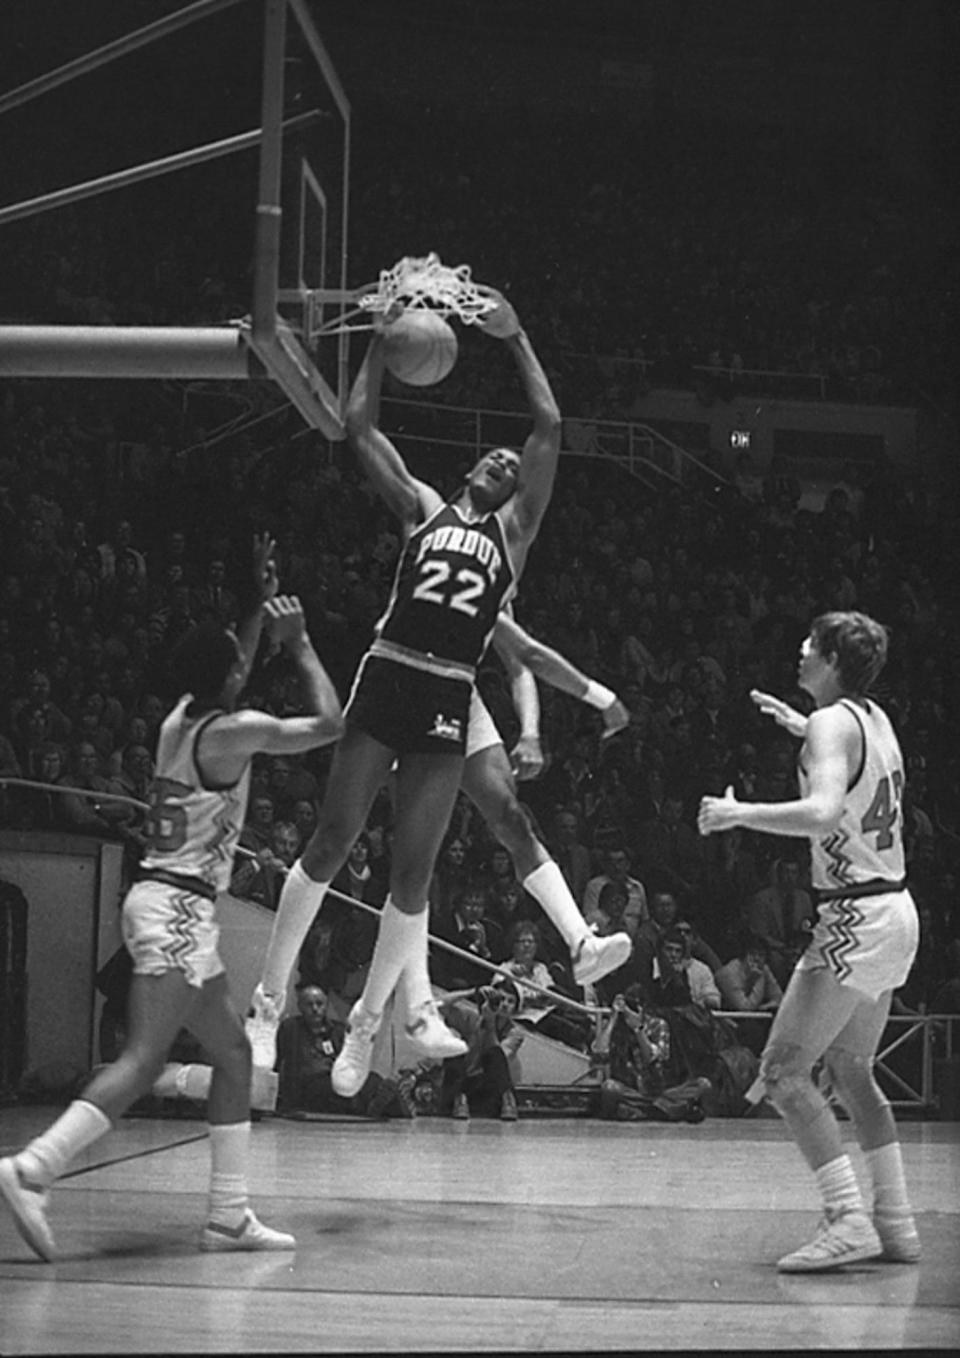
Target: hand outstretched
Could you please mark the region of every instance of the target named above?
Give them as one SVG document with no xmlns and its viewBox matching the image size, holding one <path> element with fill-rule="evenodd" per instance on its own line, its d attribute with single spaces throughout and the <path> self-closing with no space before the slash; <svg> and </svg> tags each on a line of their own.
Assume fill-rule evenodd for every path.
<svg viewBox="0 0 960 1358">
<path fill-rule="evenodd" d="M 777 723 L 795 737 L 802 738 L 806 733 L 807 718 L 782 700 L 754 688 L 749 695 L 751 699 L 763 714 L 772 716 Z"/>
<path fill-rule="evenodd" d="M 256 595 L 262 604 L 274 598 L 278 589 L 278 573 L 274 555 L 277 543 L 270 533 L 266 532 L 262 534 L 255 534 L 253 541 L 253 564 Z"/>
<path fill-rule="evenodd" d="M 295 596 L 279 595 L 264 603 L 267 631 L 274 646 L 293 648 L 301 642 L 306 635 L 304 613 L 299 599 Z"/>
</svg>

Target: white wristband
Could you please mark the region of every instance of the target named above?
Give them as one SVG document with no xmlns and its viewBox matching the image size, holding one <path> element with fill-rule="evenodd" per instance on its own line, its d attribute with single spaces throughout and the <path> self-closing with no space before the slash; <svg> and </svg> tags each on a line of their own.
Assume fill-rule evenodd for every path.
<svg viewBox="0 0 960 1358">
<path fill-rule="evenodd" d="M 596 681 L 589 678 L 586 689 L 581 700 L 599 710 L 604 710 L 610 707 L 617 699 L 615 693 Z"/>
</svg>

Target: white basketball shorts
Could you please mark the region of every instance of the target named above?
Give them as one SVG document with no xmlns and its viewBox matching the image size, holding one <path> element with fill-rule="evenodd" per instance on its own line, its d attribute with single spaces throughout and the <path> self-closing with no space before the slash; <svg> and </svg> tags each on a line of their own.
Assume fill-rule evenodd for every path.
<svg viewBox="0 0 960 1358">
<path fill-rule="evenodd" d="M 829 969 L 840 982 L 875 1000 L 886 990 L 896 989 L 906 981 L 916 953 L 919 939 L 919 923 L 915 905 L 908 889 L 875 896 L 830 900 L 820 904 L 811 942 L 797 964 L 797 970 Z"/>
<path fill-rule="evenodd" d="M 165 883 L 146 880 L 133 885 L 126 896 L 122 909 L 121 928 L 125 944 L 132 957 L 134 974 L 158 975 L 175 968 L 181 971 L 190 985 L 198 988 L 225 971 L 218 952 L 219 928 L 215 918 L 215 902 L 194 893 Z"/>
</svg>

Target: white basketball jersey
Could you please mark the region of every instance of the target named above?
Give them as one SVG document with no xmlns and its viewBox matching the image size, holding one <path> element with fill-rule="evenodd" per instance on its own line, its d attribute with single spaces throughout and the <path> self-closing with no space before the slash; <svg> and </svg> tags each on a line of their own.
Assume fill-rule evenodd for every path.
<svg viewBox="0 0 960 1358">
<path fill-rule="evenodd" d="M 874 701 L 867 701 L 865 709 L 848 699 L 840 699 L 859 724 L 863 735 L 864 757 L 859 775 L 847 792 L 839 826 L 829 834 L 812 841 L 812 885 L 821 890 L 831 890 L 879 879 L 900 882 L 906 873 L 902 831 L 902 798 L 904 783 L 904 762 L 898 741 L 888 717 Z M 801 792 L 806 790 L 807 778 L 801 761 L 799 768 Z"/>
<path fill-rule="evenodd" d="M 204 787 L 195 759 L 196 743 L 201 730 L 223 712 L 207 712 L 195 719 L 185 714 L 193 695 L 185 695 L 164 721 L 160 731 L 155 775 L 150 794 L 151 808 L 147 822 L 148 846 L 140 866 L 200 878 L 220 892 L 227 889 L 232 872 L 234 855 L 245 816 L 250 778 L 250 765 L 233 787 L 213 789 Z"/>
</svg>

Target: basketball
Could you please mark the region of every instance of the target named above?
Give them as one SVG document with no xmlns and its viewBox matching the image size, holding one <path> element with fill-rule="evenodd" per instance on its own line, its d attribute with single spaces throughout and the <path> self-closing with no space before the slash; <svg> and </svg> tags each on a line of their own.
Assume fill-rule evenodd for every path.
<svg viewBox="0 0 960 1358">
<path fill-rule="evenodd" d="M 456 361 L 458 350 L 456 335 L 448 323 L 438 313 L 428 310 L 406 311 L 387 327 L 385 334 L 385 363 L 388 370 L 403 383 L 414 386 L 429 386 L 442 380 L 452 369 Z"/>
</svg>

